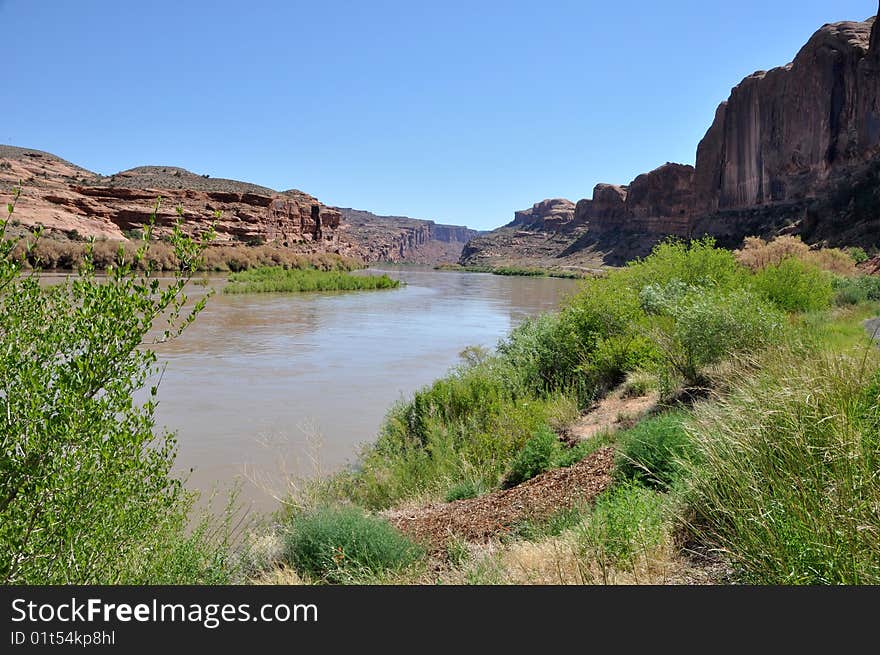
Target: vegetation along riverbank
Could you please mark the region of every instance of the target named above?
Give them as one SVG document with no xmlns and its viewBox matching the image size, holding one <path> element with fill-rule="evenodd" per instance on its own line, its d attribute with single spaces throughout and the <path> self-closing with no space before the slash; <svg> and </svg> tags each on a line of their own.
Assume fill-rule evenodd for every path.
<svg viewBox="0 0 880 655">
<path fill-rule="evenodd" d="M 321 582 L 651 582 L 866 583 L 879 581 L 877 449 L 880 359 L 861 323 L 878 309 L 880 279 L 857 275 L 853 255 L 837 250 L 812 250 L 793 237 L 765 241 L 753 239 L 738 253 L 716 248 L 711 240 L 663 242 L 648 256 L 602 278 L 589 279 L 560 311 L 525 322 L 500 344 L 495 355 L 472 349 L 453 372 L 393 408 L 376 442 L 364 449 L 355 468 L 295 488 L 269 533 L 254 539 L 261 555 L 248 559 L 249 575 L 258 580 Z"/>
<path fill-rule="evenodd" d="M 229 278 L 229 284 L 223 288 L 224 293 L 233 294 L 254 293 L 372 290 L 399 288 L 401 282 L 386 275 L 353 275 L 340 271 L 325 271 L 314 269 L 292 269 L 280 267 L 264 267 L 231 274 Z"/>
<path fill-rule="evenodd" d="M 319 583 L 624 583 L 880 583 L 878 449 L 880 356 L 862 324 L 880 309 L 880 278 L 858 275 L 855 252 L 810 249 L 794 237 L 750 241 L 738 252 L 717 248 L 711 239 L 662 242 L 648 257 L 584 282 L 559 310 L 525 321 L 500 343 L 495 353 L 469 348 L 452 372 L 392 407 L 376 440 L 362 449 L 356 465 L 326 477 L 295 482 L 273 517 L 206 516 L 191 529 L 194 498 L 173 473 L 175 437 L 155 427 L 156 389 L 142 406 L 131 399 L 157 369 L 155 354 L 140 346 L 159 315 L 169 319 L 161 340 L 174 339 L 196 318 L 204 303 L 187 304 L 185 285 L 203 264 L 205 248 L 175 228 L 171 240 L 179 266 L 173 285 L 158 285 L 149 262 L 150 240 L 98 280 L 88 250 L 77 277 L 45 289 L 22 265 L 29 245 L 3 234 L 0 238 L 0 340 L 5 383 L 19 393 L 2 395 L 3 487 L 0 496 L 0 575 L 6 583 L 161 583 L 292 582 Z M 241 283 L 312 273 L 275 268 L 250 272 Z"/>
</svg>

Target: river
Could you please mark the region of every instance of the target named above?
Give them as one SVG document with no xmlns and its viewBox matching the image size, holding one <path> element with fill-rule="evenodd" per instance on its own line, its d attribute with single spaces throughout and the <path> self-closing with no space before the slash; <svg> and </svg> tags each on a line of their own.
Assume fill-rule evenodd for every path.
<svg viewBox="0 0 880 655">
<path fill-rule="evenodd" d="M 428 268 L 383 266 L 375 268 L 407 283 L 397 290 L 344 293 L 222 295 L 225 276 L 209 276 L 208 287 L 190 286 L 188 294 L 195 298 L 213 286 L 217 291 L 195 322 L 175 341 L 155 347 L 163 369 L 156 423 L 178 433 L 178 471 L 188 473 L 188 486 L 204 492 L 228 490 L 236 479 L 241 480 L 241 500 L 254 510 L 272 510 L 289 480 L 328 472 L 356 459 L 358 445 L 374 440 L 385 415 L 392 404 L 439 377 L 459 361 L 458 355 L 467 345 L 495 346 L 499 339 L 528 316 L 557 307 L 560 299 L 577 287 L 574 280 L 435 271 Z"/>
</svg>

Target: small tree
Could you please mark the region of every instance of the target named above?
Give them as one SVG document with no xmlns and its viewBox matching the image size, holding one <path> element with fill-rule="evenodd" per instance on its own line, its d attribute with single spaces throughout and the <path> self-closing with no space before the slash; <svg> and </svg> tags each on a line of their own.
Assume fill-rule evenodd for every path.
<svg viewBox="0 0 880 655">
<path fill-rule="evenodd" d="M 172 529 L 182 533 L 191 499 L 171 470 L 177 448 L 173 434 L 154 432 L 157 386 L 151 386 L 142 405 L 134 398 L 157 372 L 156 355 L 141 344 L 177 337 L 205 305 L 203 299 L 187 310 L 184 288 L 198 264 L 203 246 L 185 237 L 178 223 L 171 239 L 181 266 L 169 284 L 160 283 L 149 271 L 137 272 L 150 247 L 150 228 L 145 229 L 136 255 L 128 260 L 121 246 L 117 262 L 104 277 L 96 276 L 90 243 L 78 274 L 57 285 L 41 285 L 37 271 L 26 273 L 15 245 L 24 240 L 7 237 L 6 228 L 21 190 L 17 187 L 5 221 L 0 221 L 0 580 L 4 583 L 120 583 L 142 579 L 163 548 L 159 541 Z M 24 238 L 27 252 L 37 240 Z"/>
</svg>

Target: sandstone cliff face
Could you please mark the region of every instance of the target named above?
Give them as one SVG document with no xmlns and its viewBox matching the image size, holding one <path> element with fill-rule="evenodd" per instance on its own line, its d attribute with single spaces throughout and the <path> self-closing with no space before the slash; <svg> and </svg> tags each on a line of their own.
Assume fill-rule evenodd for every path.
<svg viewBox="0 0 880 655">
<path fill-rule="evenodd" d="M 535 204 L 529 209 L 515 212 L 513 221 L 508 225 L 513 226 L 531 227 L 537 229 L 543 229 L 560 230 L 573 221 L 575 216 L 575 203 L 566 199 L 558 198 L 554 199 L 547 199 Z"/>
<path fill-rule="evenodd" d="M 863 22 L 843 22 L 822 26 L 798 53 L 791 64 L 749 76 L 733 89 L 729 99 L 719 109 L 711 127 L 698 147 L 696 196 L 700 200 L 694 211 L 708 212 L 803 199 L 817 194 L 835 171 L 863 162 L 877 153 L 880 142 L 880 113 L 878 107 L 877 48 L 871 49 L 871 33 L 874 19 Z"/>
<path fill-rule="evenodd" d="M 442 225 L 432 221 L 398 216 L 381 216 L 365 211 L 348 208 L 337 208 L 343 218 L 346 238 L 357 246 L 366 261 L 431 264 L 456 262 L 466 242 L 480 233 L 464 226 Z"/>
<path fill-rule="evenodd" d="M 402 217 L 382 217 L 366 212 L 328 207 L 309 194 L 293 189 L 281 192 L 250 183 L 198 175 L 178 167 L 144 166 L 104 177 L 47 153 L 0 145 L 0 189 L 7 193 L 21 179 L 24 190 L 15 210 L 14 220 L 26 226 L 44 225 L 49 235 L 120 240 L 149 223 L 158 196 L 163 198 L 156 214 L 154 233 L 158 237 L 167 236 L 178 219 L 177 206 L 181 207 L 184 230 L 196 236 L 214 227 L 216 233 L 215 244 L 274 244 L 306 253 L 332 252 L 374 261 L 432 263 L 457 261 L 464 243 L 480 233 L 463 226 L 444 225 Z"/>
<path fill-rule="evenodd" d="M 736 246 L 747 234 L 768 235 L 781 232 L 800 233 L 807 241 L 880 247 L 880 22 L 872 18 L 863 22 L 844 22 L 822 25 L 788 65 L 751 74 L 733 88 L 729 98 L 718 107 L 712 123 L 697 148 L 695 167 L 669 163 L 638 177 L 626 186 L 598 184 L 591 198 L 578 201 L 572 220 L 565 224 L 572 236 L 567 246 L 557 243 L 555 259 L 561 263 L 586 250 L 611 265 L 648 252 L 653 244 L 668 235 L 688 236 L 715 235 L 723 245 Z M 526 212 L 517 212 L 513 225 L 521 226 L 519 241 L 510 234 L 507 226 L 473 243 L 464 251 L 462 263 L 516 260 L 524 265 L 535 242 L 525 232 L 546 232 L 547 222 L 528 221 Z"/>
<path fill-rule="evenodd" d="M 14 220 L 30 226 L 39 224 L 52 231 L 85 237 L 123 239 L 128 230 L 141 228 L 149 223 L 157 198 L 162 198 L 155 220 L 155 234 L 160 237 L 167 235 L 178 218 L 177 207 L 181 207 L 184 229 L 193 234 L 200 234 L 214 225 L 217 243 L 275 243 L 308 251 L 353 253 L 354 247 L 340 240 L 341 214 L 319 202 L 316 198 L 297 190 L 277 192 L 267 188 L 232 180 L 214 179 L 174 167 L 140 167 L 104 178 L 47 153 L 2 145 L 0 149 L 0 183 L 6 190 L 22 179 L 23 192 L 15 210 Z"/>
</svg>

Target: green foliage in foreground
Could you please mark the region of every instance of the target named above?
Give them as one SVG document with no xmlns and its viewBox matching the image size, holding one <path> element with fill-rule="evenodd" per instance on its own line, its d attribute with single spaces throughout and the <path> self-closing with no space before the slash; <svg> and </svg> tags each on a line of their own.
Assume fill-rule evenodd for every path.
<svg viewBox="0 0 880 655">
<path fill-rule="evenodd" d="M 224 287 L 224 293 L 233 294 L 256 293 L 292 292 L 342 291 L 389 289 L 400 287 L 401 282 L 384 275 L 364 275 L 358 276 L 340 271 L 323 271 L 311 269 L 287 269 L 280 267 L 266 267 L 234 273 L 229 276 L 229 284 Z"/>
<path fill-rule="evenodd" d="M 505 486 L 511 487 L 530 479 L 551 468 L 557 452 L 562 448 L 558 436 L 546 426 L 541 426 L 516 455 L 512 462 L 510 470 L 505 479 Z"/>
<path fill-rule="evenodd" d="M 322 507 L 311 512 L 293 516 L 287 528 L 284 549 L 285 559 L 297 572 L 313 579 L 333 583 L 355 583 L 373 580 L 379 575 L 402 571 L 423 557 L 424 551 L 384 520 L 367 514 L 355 507 Z"/>
<path fill-rule="evenodd" d="M 741 373 L 729 396 L 697 407 L 691 431 L 698 459 L 687 467 L 684 499 L 688 512 L 684 523 L 695 537 L 712 548 L 721 549 L 748 581 L 765 584 L 880 584 L 880 383 L 878 356 L 871 347 L 848 354 L 828 351 L 810 354 L 798 349 L 778 351 L 759 371 Z"/>
<path fill-rule="evenodd" d="M 53 286 L 41 286 L 36 273 L 23 274 L 22 259 L 14 254 L 16 247 L 31 248 L 33 241 L 5 238 L 5 223 L 0 223 L 0 480 L 0 582 L 7 584 L 95 584 L 220 581 L 225 580 L 225 544 L 208 538 L 206 529 L 186 535 L 187 514 L 194 501 L 171 471 L 177 446 L 172 434 L 155 432 L 156 386 L 146 387 L 157 372 L 155 353 L 141 346 L 158 325 L 165 325 L 156 338 L 169 340 L 181 332 L 203 307 L 204 300 L 184 312 L 186 282 L 198 266 L 202 248 L 175 229 L 172 241 L 181 269 L 171 283 L 163 285 L 149 274 L 135 271 L 148 255 L 149 233 L 132 260 L 120 259 L 103 280 L 96 278 L 88 251 L 78 276 Z M 148 393 L 142 405 L 132 400 L 145 386 Z"/>
<path fill-rule="evenodd" d="M 616 478 L 621 479 L 633 479 L 647 486 L 655 487 L 661 490 L 667 490 L 677 481 L 681 473 L 682 462 L 691 452 L 690 437 L 683 426 L 688 414 L 682 411 L 672 411 L 646 419 L 618 436 L 619 450 L 616 462 Z"/>
<path fill-rule="evenodd" d="M 639 561 L 649 555 L 651 551 L 662 544 L 667 534 L 664 523 L 664 495 L 630 481 L 615 485 L 599 497 L 588 519 L 578 528 L 577 537 L 582 556 L 597 563 L 603 572 L 611 567 L 623 570 L 633 570 Z"/>
</svg>

